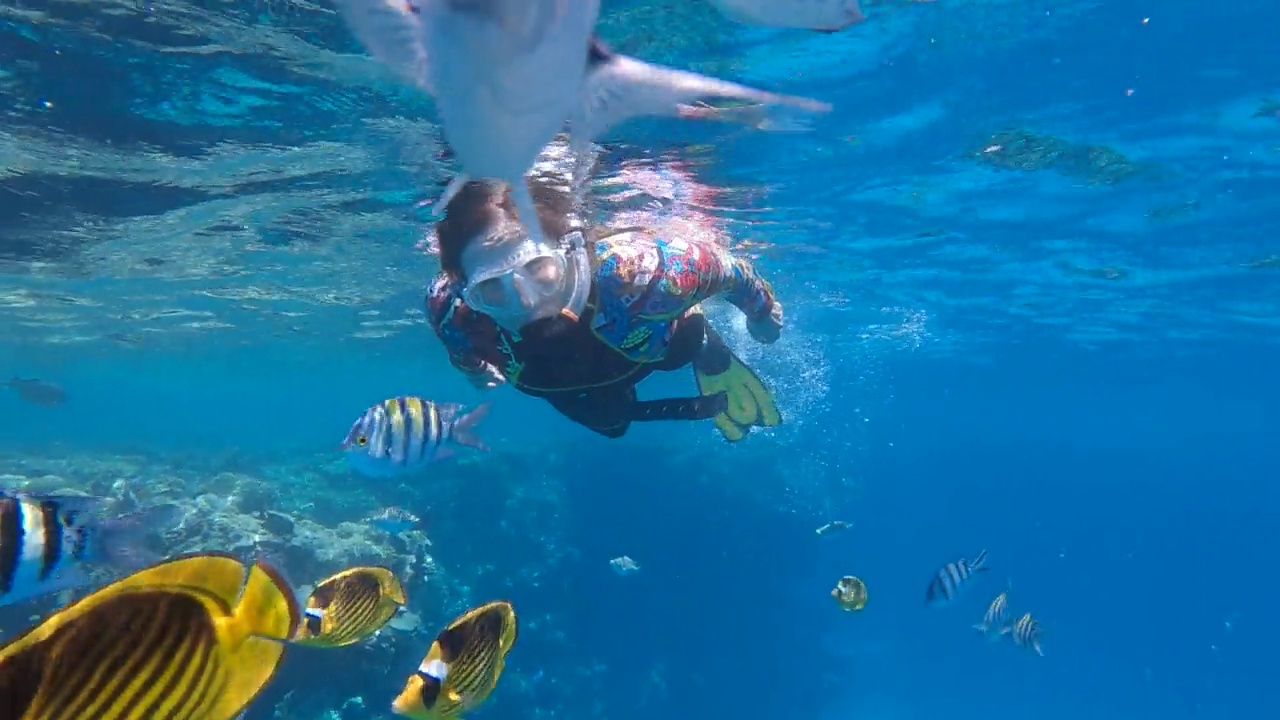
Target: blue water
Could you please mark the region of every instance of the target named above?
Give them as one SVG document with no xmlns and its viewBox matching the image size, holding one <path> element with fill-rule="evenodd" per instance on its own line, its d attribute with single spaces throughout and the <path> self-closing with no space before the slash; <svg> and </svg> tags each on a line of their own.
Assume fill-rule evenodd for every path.
<svg viewBox="0 0 1280 720">
<path fill-rule="evenodd" d="M 428 518 L 432 554 L 447 574 L 410 591 L 424 631 L 385 647 L 291 653 L 248 719 L 314 720 L 352 696 L 340 718 L 380 718 L 440 626 L 471 603 L 508 596 L 522 616 L 522 633 L 494 696 L 470 716 L 482 718 L 800 717 L 809 718 L 1257 718 L 1272 712 L 1277 543 L 1280 332 L 1280 94 L 1275 3 L 978 1 L 867 3 L 870 21 L 834 36 L 730 25 L 696 0 L 607 2 L 600 32 L 623 53 L 833 103 L 809 133 L 777 134 L 669 121 L 635 120 L 602 137 L 601 186 L 636 188 L 671 215 L 723 228 L 773 282 L 788 312 L 780 343 L 755 346 L 729 307 L 711 314 L 738 350 L 776 388 L 787 423 L 730 447 L 703 425 L 640 426 L 618 442 L 601 439 L 504 387 L 482 432 L 496 452 L 401 484 L 363 479 L 342 468 L 335 446 L 369 403 L 404 392 L 471 404 L 483 398 L 452 370 L 419 311 L 436 260 L 416 248 L 431 219 L 413 204 L 438 194 L 446 178 L 430 103 L 380 75 L 324 4 L 24 0 L 0 10 L 0 372 L 58 382 L 70 393 L 66 405 L 45 409 L 0 392 L 0 478 L 56 463 L 71 484 L 121 457 L 146 458 L 136 483 L 184 468 L 199 479 L 229 469 L 280 486 L 279 508 L 333 526 L 380 505 L 401 504 Z M 1007 582 L 1014 611 L 1030 611 L 1043 623 L 1045 658 L 983 639 L 969 628 Z M 923 590 L 938 566 L 988 549 L 991 569 L 956 607 L 926 609 Z M 864 579 L 871 599 L 862 613 L 839 613 L 827 592 L 846 573 Z M 48 603 L 0 609 L 0 628 L 11 634 Z M 646 383 L 646 397 L 689 390 L 683 376 Z M 854 521 L 851 532 L 820 539 L 812 530 L 833 518 Z M 643 569 L 619 578 L 607 561 L 625 553 Z M 280 710 L 289 692 L 315 700 L 307 709 Z"/>
</svg>

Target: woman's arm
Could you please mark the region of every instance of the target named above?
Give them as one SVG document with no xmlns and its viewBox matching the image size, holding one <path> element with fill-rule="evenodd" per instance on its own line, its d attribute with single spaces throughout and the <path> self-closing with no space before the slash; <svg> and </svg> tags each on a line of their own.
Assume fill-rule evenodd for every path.
<svg viewBox="0 0 1280 720">
<path fill-rule="evenodd" d="M 451 276 L 441 272 L 434 279 L 429 288 L 425 301 L 427 319 L 447 351 L 451 364 L 464 373 L 476 387 L 490 388 L 501 384 L 506 380 L 497 368 L 485 360 L 477 350 L 477 342 L 497 336 L 497 328 L 491 319 L 474 311 L 463 302 L 460 295 L 460 283 Z"/>
<path fill-rule="evenodd" d="M 600 262 L 597 278 L 612 295 L 634 298 L 632 306 L 647 319 L 676 319 L 693 307 L 712 297 L 722 297 L 742 311 L 750 323 L 770 322 L 781 326 L 781 308 L 769 283 L 759 275 L 749 261 L 735 256 L 713 240 L 668 240 L 654 237 L 645 232 L 633 231 L 597 240 L 596 254 Z"/>
</svg>

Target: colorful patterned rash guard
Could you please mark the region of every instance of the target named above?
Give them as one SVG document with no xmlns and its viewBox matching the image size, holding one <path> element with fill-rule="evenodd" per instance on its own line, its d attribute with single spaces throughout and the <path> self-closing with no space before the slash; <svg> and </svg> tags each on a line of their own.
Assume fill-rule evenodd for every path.
<svg viewBox="0 0 1280 720">
<path fill-rule="evenodd" d="M 462 281 L 444 272 L 435 276 L 425 300 L 428 320 L 443 343 L 454 366 L 470 376 L 485 376 L 487 367 L 496 367 L 504 379 L 523 391 L 536 395 L 584 390 L 619 383 L 633 385 L 648 372 L 632 372 L 641 369 L 671 369 L 668 354 L 681 321 L 693 313 L 702 301 L 720 296 L 740 309 L 750 320 L 769 316 L 775 301 L 772 288 L 745 259 L 738 258 L 713 241 L 676 241 L 656 238 L 641 230 L 630 230 L 598 239 L 592 243 L 593 286 L 588 307 L 575 331 L 557 341 L 564 346 L 549 354 L 545 348 L 527 348 L 534 343 L 498 326 L 491 318 L 468 307 L 461 298 Z M 553 365 L 557 368 L 537 368 L 533 365 Z M 575 376 L 563 376 L 568 367 Z M 545 380 L 549 372 L 555 379 Z"/>
</svg>

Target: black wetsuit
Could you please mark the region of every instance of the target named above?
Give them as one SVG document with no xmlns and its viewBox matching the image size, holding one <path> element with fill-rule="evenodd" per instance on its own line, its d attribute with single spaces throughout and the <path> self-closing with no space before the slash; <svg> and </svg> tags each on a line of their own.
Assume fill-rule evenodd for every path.
<svg viewBox="0 0 1280 720">
<path fill-rule="evenodd" d="M 597 336 L 590 325 L 594 310 L 589 304 L 582 317 L 576 320 L 563 316 L 536 322 L 522 329 L 519 340 L 510 346 L 510 356 L 521 368 L 513 383 L 521 392 L 545 399 L 566 417 L 607 437 L 616 438 L 625 434 L 633 421 L 705 420 L 725 411 L 726 399 L 723 394 L 654 400 L 638 400 L 636 385 L 655 371 L 673 371 L 697 362 L 716 362 L 724 345 L 701 313 L 691 313 L 678 320 L 665 357 L 653 363 L 639 363 L 624 356 Z"/>
</svg>

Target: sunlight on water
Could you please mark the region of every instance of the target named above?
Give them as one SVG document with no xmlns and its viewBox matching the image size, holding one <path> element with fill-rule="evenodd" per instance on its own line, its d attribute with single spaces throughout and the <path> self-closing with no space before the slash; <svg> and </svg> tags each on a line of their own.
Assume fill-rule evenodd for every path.
<svg viewBox="0 0 1280 720">
<path fill-rule="evenodd" d="M 756 27 L 726 19 L 706 0 L 605 0 L 597 32 L 616 53 L 832 103 L 833 112 L 769 132 L 751 124 L 632 118 L 596 139 L 585 208 L 598 230 L 644 227 L 665 238 L 715 242 L 753 263 L 784 303 L 787 325 L 774 345 L 755 342 L 737 308 L 712 300 L 707 317 L 775 393 L 784 423 L 728 444 L 707 421 L 644 423 L 609 441 L 509 387 L 480 392 L 452 367 L 423 313 L 423 293 L 439 267 L 431 207 L 457 169 L 431 100 L 366 55 L 331 0 L 11 0 L 0 3 L 0 441 L 0 490 L 103 497 L 112 514 L 175 502 L 182 520 L 146 542 L 153 552 L 222 551 L 271 560 L 303 596 L 326 576 L 356 564 L 386 565 L 403 578 L 410 602 L 377 636 L 345 649 L 295 648 L 244 720 L 388 720 L 390 704 L 443 626 L 467 608 L 500 597 L 517 605 L 520 635 L 496 692 L 467 720 L 693 717 L 1230 719 L 1268 717 L 1275 583 L 1253 561 L 1274 545 L 1280 285 L 1280 93 L 1274 1 L 860 0 L 868 20 L 835 33 Z M 404 394 L 493 410 L 476 432 L 488 445 L 387 479 L 358 475 L 337 444 L 369 405 Z M 999 588 L 1044 626 L 1045 658 L 971 630 Z M 938 565 L 989 548 L 992 569 L 953 607 L 925 608 L 921 594 Z M 0 630 L 7 641 L 67 600 L 59 595 L 8 605 L 0 585 Z M 685 368 L 646 379 L 641 398 L 687 397 L 696 390 Z M 867 608 L 841 613 L 826 593 L 849 572 L 867 582 Z M 574 161 L 561 136 L 534 167 L 569 184 Z M 421 524 L 397 535 L 374 522 L 391 507 L 409 510 Z M 642 569 L 619 575 L 609 561 L 624 554 Z M 829 537 L 814 530 L 837 519 L 853 526 Z"/>
</svg>

